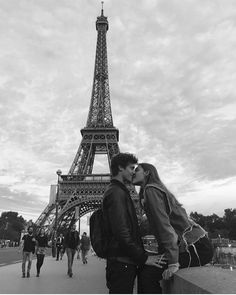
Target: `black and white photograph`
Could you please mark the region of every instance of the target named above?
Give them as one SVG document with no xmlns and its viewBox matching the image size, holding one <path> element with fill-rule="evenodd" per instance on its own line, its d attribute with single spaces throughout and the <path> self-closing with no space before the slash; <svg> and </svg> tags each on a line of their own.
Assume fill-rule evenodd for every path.
<svg viewBox="0 0 236 295">
<path fill-rule="evenodd" d="M 230 0 L 103 0 L 0 0 L 0 257 L 0 294 L 197 294 L 201 293 L 224 294 L 236 293 L 236 65 L 236 0 Z"/>
</svg>

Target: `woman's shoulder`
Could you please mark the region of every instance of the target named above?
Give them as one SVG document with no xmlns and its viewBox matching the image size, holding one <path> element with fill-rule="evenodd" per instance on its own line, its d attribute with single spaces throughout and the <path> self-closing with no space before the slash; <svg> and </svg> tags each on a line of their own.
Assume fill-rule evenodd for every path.
<svg viewBox="0 0 236 295">
<path fill-rule="evenodd" d="M 145 187 L 145 193 L 150 193 L 157 194 L 163 196 L 161 195 L 166 195 L 166 193 L 164 189 L 156 184 L 147 184 Z"/>
</svg>

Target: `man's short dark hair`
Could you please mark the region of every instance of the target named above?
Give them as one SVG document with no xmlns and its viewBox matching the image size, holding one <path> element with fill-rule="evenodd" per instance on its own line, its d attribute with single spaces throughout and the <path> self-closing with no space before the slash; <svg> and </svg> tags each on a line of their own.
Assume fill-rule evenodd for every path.
<svg viewBox="0 0 236 295">
<path fill-rule="evenodd" d="M 119 153 L 112 157 L 111 162 L 111 170 L 112 176 L 116 176 L 119 172 L 119 166 L 120 166 L 125 169 L 129 164 L 137 164 L 138 160 L 133 154 L 127 153 Z"/>
</svg>

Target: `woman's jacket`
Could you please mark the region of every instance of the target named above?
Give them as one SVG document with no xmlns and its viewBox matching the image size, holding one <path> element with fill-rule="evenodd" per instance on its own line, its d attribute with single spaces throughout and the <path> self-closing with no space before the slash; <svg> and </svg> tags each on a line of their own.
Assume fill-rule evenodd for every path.
<svg viewBox="0 0 236 295">
<path fill-rule="evenodd" d="M 80 243 L 80 239 L 78 231 L 74 230 L 76 231 L 68 231 L 65 237 L 64 242 L 64 248 L 68 248 L 76 250 L 78 247 Z"/>
<path fill-rule="evenodd" d="M 147 184 L 144 190 L 144 209 L 146 214 L 152 231 L 160 246 L 166 254 L 168 259 L 168 264 L 174 264 L 178 262 L 179 252 L 183 252 L 186 251 L 189 245 L 193 244 L 201 238 L 206 235 L 206 231 L 199 225 L 189 218 L 184 208 L 170 192 L 155 184 Z"/>
<path fill-rule="evenodd" d="M 104 194 L 103 203 L 102 207 L 104 219 L 107 226 L 108 237 L 109 241 L 108 248 L 108 257 L 115 258 L 120 261 L 132 263 L 137 264 L 144 264 L 147 259 L 147 254 L 145 253 L 142 241 L 140 234 L 136 212 L 131 198 L 128 190 L 124 184 L 117 180 L 113 179 Z"/>
</svg>

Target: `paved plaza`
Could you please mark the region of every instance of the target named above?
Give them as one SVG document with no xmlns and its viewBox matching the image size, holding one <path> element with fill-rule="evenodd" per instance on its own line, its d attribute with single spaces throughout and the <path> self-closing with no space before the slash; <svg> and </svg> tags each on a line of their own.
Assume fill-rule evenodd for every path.
<svg viewBox="0 0 236 295">
<path fill-rule="evenodd" d="M 105 260 L 102 260 L 94 256 L 89 256 L 88 260 L 88 264 L 83 264 L 81 260 L 75 259 L 73 267 L 73 277 L 69 278 L 67 275 L 67 258 L 65 254 L 62 260 L 57 261 L 50 256 L 45 258 L 44 264 L 43 264 L 40 277 L 36 277 L 36 260 L 33 259 L 30 278 L 21 278 L 21 263 L 18 263 L 0 267 L 0 294 L 32 294 L 36 293 L 41 294 L 71 294 L 75 293 L 80 294 L 107 294 L 108 290 L 105 283 Z"/>
</svg>

